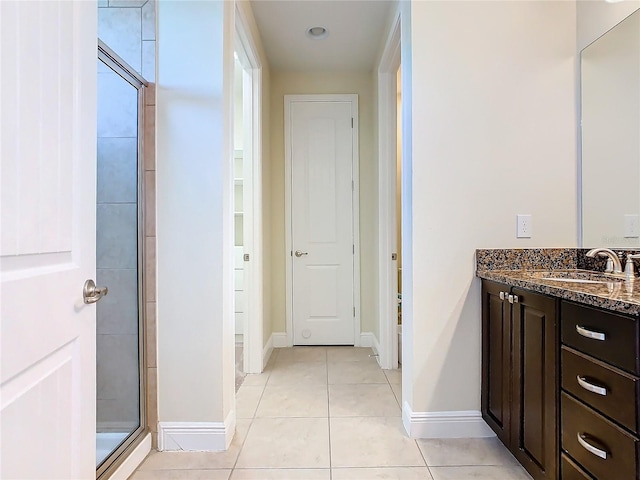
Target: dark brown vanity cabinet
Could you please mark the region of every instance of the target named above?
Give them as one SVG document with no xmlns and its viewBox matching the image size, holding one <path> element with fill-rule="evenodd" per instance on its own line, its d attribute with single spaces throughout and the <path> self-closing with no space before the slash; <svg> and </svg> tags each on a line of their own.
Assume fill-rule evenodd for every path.
<svg viewBox="0 0 640 480">
<path fill-rule="evenodd" d="M 638 319 L 564 301 L 561 305 L 562 324 L 561 331 L 561 417 L 562 479 L 583 478 L 601 480 L 615 479 L 626 480 L 638 480 L 640 459 L 640 335 Z"/>
<path fill-rule="evenodd" d="M 482 361 L 482 416 L 519 461 L 536 480 L 558 478 L 558 408 L 557 393 L 558 363 L 557 318 L 558 302 L 553 298 L 484 280 L 482 286 L 482 332 L 483 338 Z"/>
<path fill-rule="evenodd" d="M 511 394 L 511 373 L 512 369 L 511 348 L 511 333 L 512 325 L 510 304 L 504 301 L 505 292 L 509 292 L 509 287 L 488 281 L 482 281 L 482 388 L 481 392 L 482 415 L 487 424 L 492 428 L 504 445 L 510 446 Z"/>
</svg>

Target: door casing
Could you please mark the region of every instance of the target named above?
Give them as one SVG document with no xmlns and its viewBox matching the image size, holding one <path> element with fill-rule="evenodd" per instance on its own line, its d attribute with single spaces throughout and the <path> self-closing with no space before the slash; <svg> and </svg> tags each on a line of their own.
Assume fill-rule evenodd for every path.
<svg viewBox="0 0 640 480">
<path fill-rule="evenodd" d="M 243 219 L 244 253 L 249 255 L 249 261 L 244 263 L 245 285 L 245 312 L 243 330 L 243 363 L 244 373 L 260 374 L 266 366 L 263 351 L 263 273 L 263 229 L 262 206 L 262 69 L 257 48 L 252 36 L 249 22 L 241 8 L 236 3 L 235 12 L 235 49 L 243 69 L 243 136 L 244 206 L 246 210 Z"/>
<path fill-rule="evenodd" d="M 360 268 L 359 203 L 359 141 L 358 94 L 321 94 L 319 95 L 285 95 L 284 99 L 285 107 L 284 123 L 285 137 L 285 242 L 286 276 L 286 336 L 287 346 L 293 346 L 293 277 L 292 236 L 292 166 L 290 132 L 291 128 L 290 107 L 292 102 L 350 102 L 353 121 L 352 150 L 352 170 L 353 174 L 352 205 L 352 226 L 354 247 L 353 282 L 353 302 L 355 308 L 354 323 L 354 346 L 358 347 L 361 343 Z"/>
<path fill-rule="evenodd" d="M 396 193 L 397 136 L 397 119 L 400 114 L 397 107 L 397 71 L 400 66 L 401 26 L 400 12 L 397 12 L 378 69 L 378 124 L 379 132 L 378 155 L 378 170 L 379 252 L 378 262 L 379 272 L 378 286 L 380 347 L 379 352 L 379 365 L 385 369 L 398 369 L 397 311 L 398 313 L 397 301 L 398 283 L 397 276 L 397 261 L 392 260 L 392 254 L 398 252 L 397 237 Z"/>
</svg>

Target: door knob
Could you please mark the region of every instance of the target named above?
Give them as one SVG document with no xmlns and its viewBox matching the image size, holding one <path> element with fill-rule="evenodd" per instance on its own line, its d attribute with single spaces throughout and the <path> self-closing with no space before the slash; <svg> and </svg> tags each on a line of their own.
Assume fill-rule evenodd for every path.
<svg viewBox="0 0 640 480">
<path fill-rule="evenodd" d="M 303 252 L 299 250 L 296 250 L 295 253 L 296 257 L 299 257 L 308 255 L 308 252 Z"/>
<path fill-rule="evenodd" d="M 90 304 L 95 303 L 108 294 L 108 287 L 97 287 L 95 283 L 92 279 L 88 279 L 85 283 L 83 289 L 83 299 L 85 304 Z"/>
</svg>

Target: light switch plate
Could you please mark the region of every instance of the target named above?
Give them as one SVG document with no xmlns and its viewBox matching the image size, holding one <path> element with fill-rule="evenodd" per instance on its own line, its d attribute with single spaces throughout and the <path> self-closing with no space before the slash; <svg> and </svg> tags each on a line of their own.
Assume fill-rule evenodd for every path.
<svg viewBox="0 0 640 480">
<path fill-rule="evenodd" d="M 624 238 L 640 238 L 640 216 L 637 214 L 624 214 Z"/>
<path fill-rule="evenodd" d="M 531 238 L 533 232 L 532 215 L 528 214 L 517 214 L 517 238 Z"/>
</svg>

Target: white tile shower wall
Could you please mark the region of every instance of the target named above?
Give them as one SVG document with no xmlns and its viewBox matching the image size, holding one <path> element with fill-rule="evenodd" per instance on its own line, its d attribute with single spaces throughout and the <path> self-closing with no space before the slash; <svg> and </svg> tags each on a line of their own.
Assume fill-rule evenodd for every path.
<svg viewBox="0 0 640 480">
<path fill-rule="evenodd" d="M 98 203 L 97 212 L 97 223 L 99 233 L 97 237 L 97 268 L 136 268 L 138 255 L 137 234 L 138 221 L 137 216 L 137 203 Z M 136 176 L 137 171 L 134 167 L 130 172 L 130 176 Z"/>
<path fill-rule="evenodd" d="M 98 139 L 98 166 L 97 179 L 98 187 L 96 248 L 97 252 L 97 266 L 96 279 L 99 285 L 107 285 L 111 292 L 97 306 L 97 411 L 98 431 L 132 431 L 139 423 L 139 376 L 138 359 L 139 355 L 138 298 L 138 250 L 137 233 L 138 229 L 137 198 L 137 137 L 111 138 L 103 136 Z M 117 106 L 118 94 L 111 98 L 113 82 L 100 82 L 99 93 L 103 105 L 112 101 L 116 108 L 108 109 L 109 122 L 125 124 L 132 112 L 137 120 L 137 112 L 124 109 L 118 112 Z M 101 73 L 102 77 L 113 75 Z"/>
<path fill-rule="evenodd" d="M 98 94 L 98 138 L 109 137 L 121 137 L 131 138 L 137 136 L 137 121 L 138 117 L 137 112 L 137 100 L 136 89 L 116 74 L 112 72 L 99 72 L 98 77 L 98 91 L 102 92 L 106 91 L 110 92 L 108 96 Z"/>
<path fill-rule="evenodd" d="M 139 381 L 138 375 L 137 268 L 138 245 L 136 241 L 137 223 L 136 203 L 137 199 L 137 167 L 138 127 L 137 96 L 134 89 L 104 67 L 99 66 L 99 88 L 112 90 L 110 97 L 102 96 L 98 129 L 98 230 L 105 233 L 97 238 L 97 283 L 109 285 L 111 294 L 98 303 L 98 425 L 103 430 L 136 427 L 138 420 L 137 394 Z M 98 5 L 99 38 L 135 70 L 151 83 L 155 78 L 155 0 L 101 0 Z M 144 153 L 145 251 L 145 334 L 147 378 L 147 423 L 153 432 L 157 431 L 155 375 L 155 175 L 155 89 L 152 82 L 145 97 Z"/>
<path fill-rule="evenodd" d="M 129 174 L 136 167 L 137 157 L 137 138 L 98 138 L 98 151 L 97 195 L 98 203 L 132 203 L 136 201 L 137 189 L 137 183 L 135 177 Z"/>
<path fill-rule="evenodd" d="M 117 54 L 132 67 L 138 72 L 141 72 L 142 58 L 141 52 L 142 32 L 142 13 L 141 8 L 132 8 L 128 7 L 120 8 L 115 8 L 110 6 L 106 8 L 99 8 L 98 23 L 98 36 L 105 43 Z"/>
<path fill-rule="evenodd" d="M 137 290 L 138 286 L 137 269 L 97 269 L 97 275 L 100 280 L 100 285 L 108 285 L 109 294 L 97 303 L 97 315 L 99 320 L 97 326 L 98 335 L 138 335 L 138 323 L 131 320 L 132 312 L 134 316 L 137 309 Z"/>
</svg>

